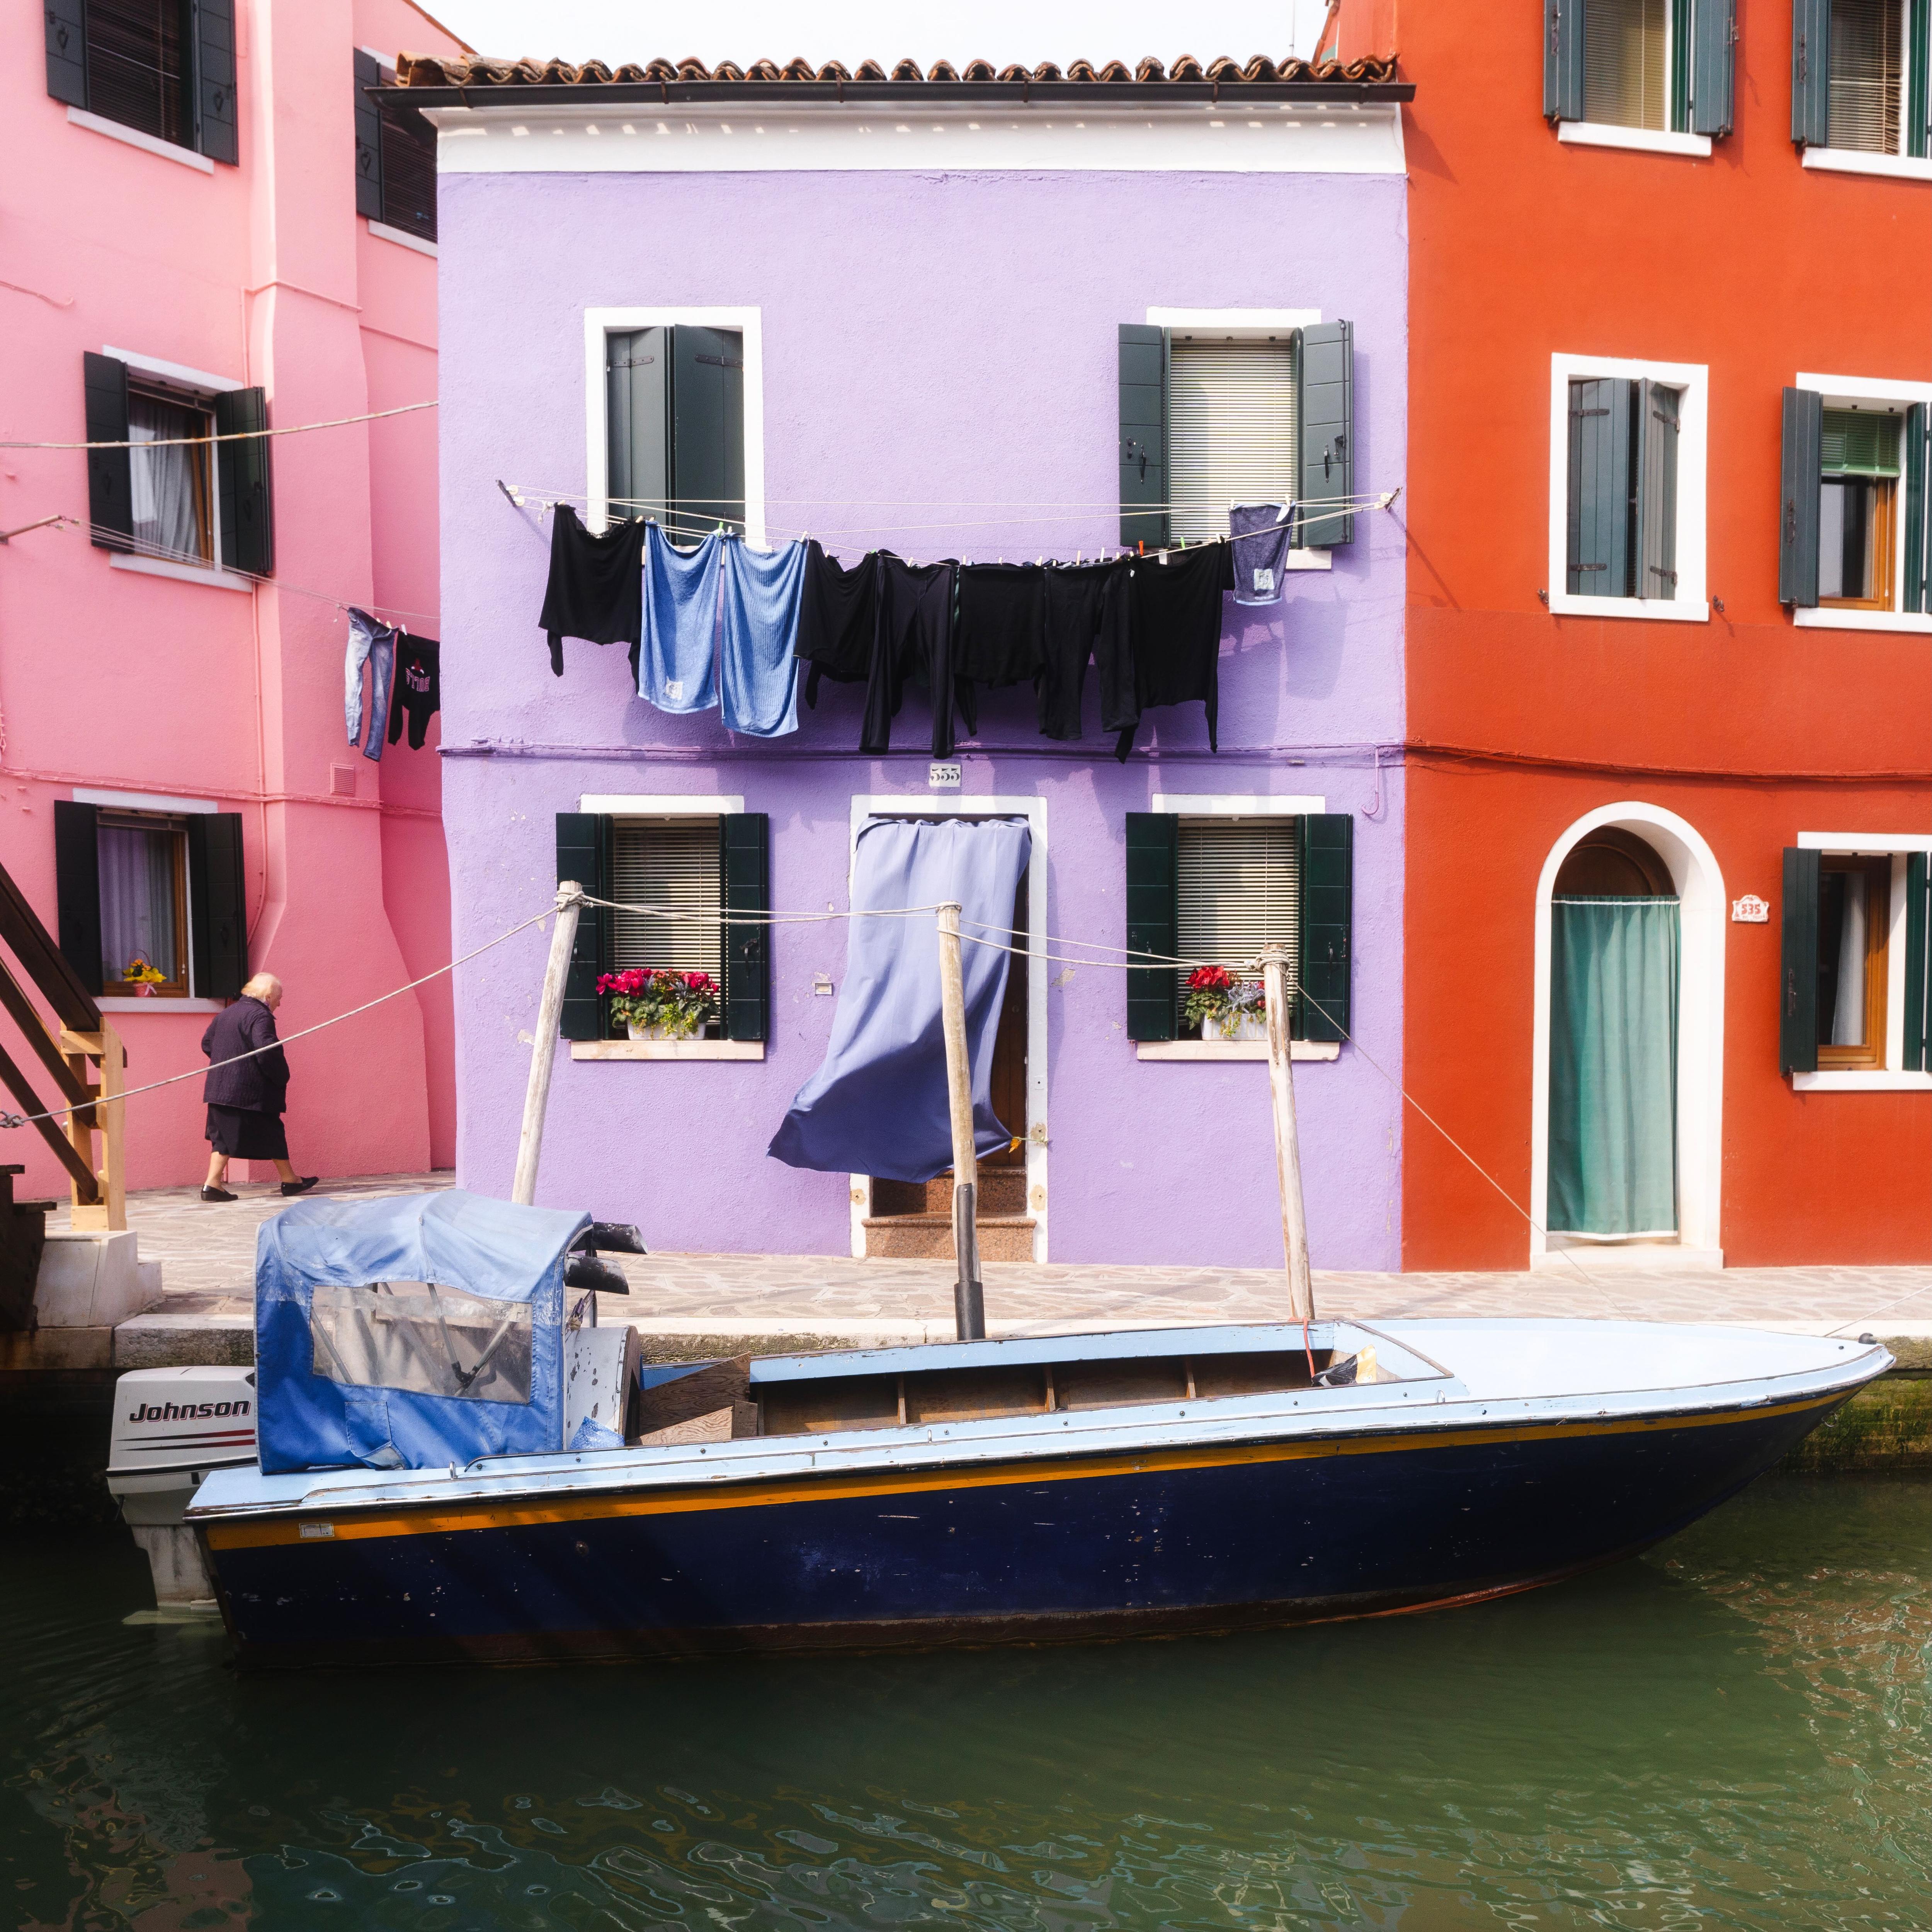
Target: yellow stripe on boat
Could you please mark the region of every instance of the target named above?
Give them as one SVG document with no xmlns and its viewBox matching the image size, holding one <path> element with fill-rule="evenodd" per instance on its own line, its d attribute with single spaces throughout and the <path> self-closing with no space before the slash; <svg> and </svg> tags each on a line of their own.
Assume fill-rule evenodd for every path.
<svg viewBox="0 0 1932 1932">
<path fill-rule="evenodd" d="M 1071 1449 L 1064 1460 L 914 1472 L 883 1470 L 849 1475 L 808 1475 L 673 1488 L 643 1494 L 618 1491 L 543 1502 L 470 1502 L 443 1508 L 428 1502 L 383 1510 L 317 1507 L 298 1515 L 206 1524 L 206 1541 L 216 1550 L 283 1545 L 303 1540 L 303 1525 L 326 1516 L 332 1542 L 864 1498 L 1097 1479 L 1114 1476 L 1230 1467 L 1335 1456 L 1697 1428 L 1798 1414 L 1837 1402 L 1842 1390 L 1786 1403 L 1667 1416 L 1373 1434 L 1228 1447 L 1174 1448 L 1118 1455 L 1082 1456 Z"/>
</svg>

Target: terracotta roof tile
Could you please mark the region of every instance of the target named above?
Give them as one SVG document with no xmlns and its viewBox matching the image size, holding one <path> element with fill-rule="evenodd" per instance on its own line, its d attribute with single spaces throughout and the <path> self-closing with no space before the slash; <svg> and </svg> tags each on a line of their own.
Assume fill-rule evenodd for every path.
<svg viewBox="0 0 1932 1932">
<path fill-rule="evenodd" d="M 1184 53 L 1168 67 L 1150 56 L 1130 68 L 1123 62 L 1076 60 L 1064 72 L 1052 62 L 999 68 L 982 58 L 968 61 L 958 68 L 941 59 L 924 72 L 910 58 L 897 62 L 889 72 L 880 62 L 866 59 L 850 71 L 835 61 L 817 67 L 798 56 L 782 64 L 761 58 L 743 69 L 728 60 L 712 68 L 695 58 L 625 64 L 614 70 L 595 59 L 578 65 L 562 61 L 431 56 L 405 52 L 398 55 L 398 85 L 407 87 L 476 88 L 529 86 L 816 84 L 842 83 L 1058 85 L 1155 87 L 1211 82 L 1219 86 L 1384 84 L 1398 80 L 1397 56 L 1392 55 L 1313 64 L 1292 57 L 1278 61 L 1257 55 L 1242 65 L 1224 55 L 1205 64 Z"/>
</svg>

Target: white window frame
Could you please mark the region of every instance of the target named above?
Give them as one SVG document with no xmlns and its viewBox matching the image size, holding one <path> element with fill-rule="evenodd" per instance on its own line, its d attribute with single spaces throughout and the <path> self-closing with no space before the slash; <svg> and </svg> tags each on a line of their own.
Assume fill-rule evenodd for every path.
<svg viewBox="0 0 1932 1932">
<path fill-rule="evenodd" d="M 1808 145 L 1801 151 L 1801 165 L 1814 171 L 1850 172 L 1893 178 L 1932 182 L 1932 157 L 1912 157 L 1904 148 L 1915 109 L 1923 109 L 1916 100 L 1911 55 L 1911 8 L 1909 0 L 1892 0 L 1898 16 L 1902 68 L 1899 149 L 1894 152 L 1876 153 L 1862 150 Z"/>
<path fill-rule="evenodd" d="M 1887 931 L 1887 976 L 1885 1064 L 1880 1068 L 1794 1071 L 1790 1076 L 1793 1092 L 1932 1091 L 1932 1072 L 1908 1072 L 1904 1067 L 1904 974 L 1906 908 L 1905 887 L 1907 860 L 1914 853 L 1926 854 L 1932 862 L 1932 835 L 1814 832 L 1798 833 L 1798 848 L 1834 856 L 1889 856 L 1891 862 L 1890 917 Z"/>
<path fill-rule="evenodd" d="M 1238 341 L 1264 342 L 1323 321 L 1321 309 L 1201 308 L 1150 307 L 1145 310 L 1145 323 L 1175 333 L 1212 332 Z M 1333 556 L 1330 548 L 1290 546 L 1284 568 L 1288 572 L 1332 570 Z M 1169 476 L 1172 473 L 1170 448 Z"/>
<path fill-rule="evenodd" d="M 722 1038 L 677 1041 L 641 1041 L 608 1040 L 571 1042 L 572 1061 L 664 1061 L 702 1060 L 764 1061 L 767 1042 L 735 1041 Z M 658 794 L 580 794 L 577 808 L 580 812 L 614 817 L 716 818 L 744 812 L 743 795 Z"/>
<path fill-rule="evenodd" d="M 1174 794 L 1154 793 L 1149 808 L 1156 814 L 1172 814 L 1183 818 L 1289 817 L 1325 813 L 1328 807 L 1324 796 L 1268 794 Z M 1268 1058 L 1265 1041 L 1178 1040 L 1136 1042 L 1136 1059 L 1150 1062 L 1255 1061 Z M 1340 1042 L 1293 1040 L 1289 1050 L 1292 1061 L 1323 1061 L 1339 1060 Z"/>
<path fill-rule="evenodd" d="M 210 498 L 212 565 L 200 565 L 116 550 L 108 554 L 110 568 L 244 593 L 256 589 L 256 579 L 228 570 L 223 558 L 219 502 L 218 452 L 211 452 Z M 104 344 L 100 353 L 123 362 L 132 377 L 144 375 L 177 388 L 193 392 L 209 402 L 215 394 L 238 391 L 248 386 L 245 382 Z"/>
<path fill-rule="evenodd" d="M 746 541 L 754 548 L 766 548 L 761 310 L 758 307 L 658 306 L 592 307 L 584 310 L 586 424 L 586 526 L 594 532 L 603 530 L 609 514 L 605 339 L 608 334 L 659 326 L 698 326 L 742 332 L 744 352 L 744 461 L 746 494 Z"/>
<path fill-rule="evenodd" d="M 1027 1211 L 1034 1222 L 1033 1260 L 1042 1264 L 1049 1259 L 1048 1094 L 1048 1060 L 1047 928 L 1048 888 L 1047 800 L 1036 795 L 983 795 L 962 793 L 944 800 L 901 794 L 854 794 L 851 796 L 848 848 L 848 909 L 858 835 L 872 818 L 1024 818 L 1030 833 L 1028 879 L 1028 1081 L 1024 1134 Z M 865 1222 L 872 1214 L 872 1180 L 868 1174 L 850 1175 L 851 1252 L 856 1258 L 866 1256 Z"/>
<path fill-rule="evenodd" d="M 1554 615 L 1703 622 L 1710 619 L 1706 590 L 1706 525 L 1708 366 L 1556 352 L 1551 358 L 1550 460 L 1547 607 Z M 1675 599 L 1592 596 L 1566 591 L 1569 386 L 1573 379 L 1648 380 L 1680 392 L 1677 500 L 1676 562 L 1679 596 Z"/>
<path fill-rule="evenodd" d="M 1816 606 L 1792 608 L 1791 620 L 1796 628 L 1932 634 L 1932 613 L 1908 613 L 1903 610 L 1905 545 L 1902 539 L 1894 545 L 1893 608 L 1887 612 Z M 1923 404 L 1932 410 L 1932 382 L 1917 382 L 1800 371 L 1793 380 L 1797 389 L 1819 392 L 1824 408 L 1846 408 L 1882 404 L 1898 405 L 1900 412 L 1913 404 Z M 1904 478 L 1898 483 L 1900 524 L 1903 520 Z"/>
<path fill-rule="evenodd" d="M 194 938 L 195 911 L 192 868 L 184 867 L 184 898 L 188 927 L 188 996 L 173 999 L 107 995 L 97 996 L 96 1004 L 106 1013 L 180 1014 L 214 1014 L 224 1010 L 229 1002 L 202 996 L 195 989 Z M 124 811 L 181 815 L 213 815 L 221 809 L 217 801 L 76 786 L 70 794 L 74 802 Z"/>
</svg>

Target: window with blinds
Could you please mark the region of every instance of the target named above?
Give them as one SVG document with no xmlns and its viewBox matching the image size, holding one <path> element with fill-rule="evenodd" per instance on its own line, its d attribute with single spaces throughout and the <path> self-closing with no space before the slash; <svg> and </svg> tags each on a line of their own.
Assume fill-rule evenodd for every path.
<svg viewBox="0 0 1932 1932">
<path fill-rule="evenodd" d="M 1584 10 L 1584 118 L 1588 122 L 1664 131 L 1670 129 L 1670 10 L 1666 0 L 1588 0 Z"/>
<path fill-rule="evenodd" d="M 1294 818 L 1182 819 L 1178 830 L 1178 951 L 1182 958 L 1224 963 L 1252 958 L 1264 944 L 1280 944 L 1294 957 L 1299 941 L 1301 868 Z"/>
<path fill-rule="evenodd" d="M 1828 144 L 1833 148 L 1888 154 L 1898 153 L 1903 91 L 1901 8 L 1898 0 L 1831 0 Z"/>
<path fill-rule="evenodd" d="M 722 891 L 719 822 L 715 817 L 649 820 L 619 820 L 614 829 L 612 859 L 613 898 L 626 904 L 658 906 L 698 917 L 687 920 L 622 910 L 611 914 L 610 970 L 636 968 L 704 972 L 722 982 Z"/>
<path fill-rule="evenodd" d="M 1168 401 L 1172 536 L 1197 542 L 1228 534 L 1228 508 L 1232 503 L 1285 503 L 1293 498 L 1298 454 L 1297 370 L 1294 348 L 1288 341 L 1198 341 L 1178 335 L 1172 340 Z"/>
<path fill-rule="evenodd" d="M 1881 411 L 1826 410 L 1821 413 L 1818 598 L 1820 604 L 1879 609 L 1892 608 L 1896 530 L 1896 487 L 1900 470 L 1900 418 Z"/>
<path fill-rule="evenodd" d="M 184 0 L 91 0 L 84 14 L 89 110 L 109 119 L 176 145 L 194 146 L 193 117 L 189 88 L 191 44 Z"/>
</svg>

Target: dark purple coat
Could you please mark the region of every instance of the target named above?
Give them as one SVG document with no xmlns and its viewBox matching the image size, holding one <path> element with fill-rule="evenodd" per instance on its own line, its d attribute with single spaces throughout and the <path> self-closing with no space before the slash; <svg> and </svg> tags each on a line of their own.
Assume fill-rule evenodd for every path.
<svg viewBox="0 0 1932 1932">
<path fill-rule="evenodd" d="M 244 995 L 214 1018 L 204 1034 L 201 1048 L 211 1061 L 220 1061 L 266 1046 L 272 1049 L 232 1065 L 212 1066 L 205 1082 L 204 1103 L 276 1114 L 284 1112 L 289 1070 L 270 1008 L 256 999 Z"/>
</svg>

